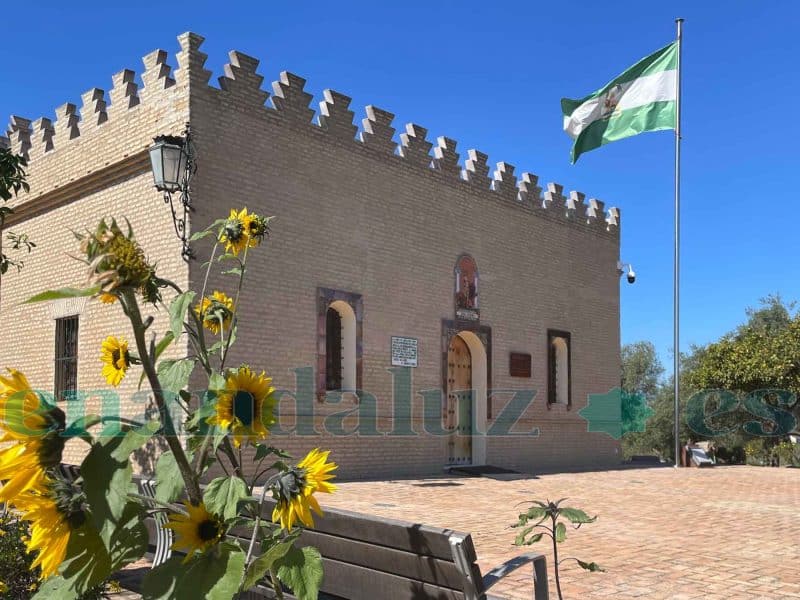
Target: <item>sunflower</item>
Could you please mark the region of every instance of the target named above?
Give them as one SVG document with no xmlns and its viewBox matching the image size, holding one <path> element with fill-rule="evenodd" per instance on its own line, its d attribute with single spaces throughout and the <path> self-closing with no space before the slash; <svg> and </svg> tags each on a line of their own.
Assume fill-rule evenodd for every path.
<svg viewBox="0 0 800 600">
<path fill-rule="evenodd" d="M 235 446 L 240 448 L 242 441 L 253 441 L 266 438 L 268 434 L 267 428 L 275 422 L 273 411 L 275 403 L 274 392 L 275 388 L 271 386 L 272 378 L 265 377 L 264 370 L 258 375 L 247 366 L 242 366 L 237 370 L 227 375 L 225 389 L 217 391 L 216 414 L 206 420 L 208 424 L 219 426 L 223 430 L 232 432 Z"/>
<path fill-rule="evenodd" d="M 268 233 L 269 220 L 255 213 L 246 214 L 247 209 L 245 207 L 244 211 L 245 215 L 242 219 L 245 230 L 249 237 L 249 246 L 252 248 L 257 247 Z"/>
<path fill-rule="evenodd" d="M 26 493 L 19 496 L 12 501 L 16 509 L 21 511 L 21 519 L 31 522 L 31 536 L 26 542 L 28 551 L 38 553 L 31 567 L 41 566 L 42 580 L 57 573 L 59 565 L 64 561 L 72 527 L 70 521 L 76 517 L 67 514 L 56 500 L 48 495 Z M 82 513 L 75 513 L 80 515 L 82 520 Z"/>
<path fill-rule="evenodd" d="M 98 295 L 98 299 L 105 304 L 111 304 L 117 301 L 117 297 L 115 294 L 102 292 Z"/>
<path fill-rule="evenodd" d="M 314 495 L 315 492 L 332 493 L 337 487 L 329 481 L 335 477 L 332 473 L 338 466 L 332 462 L 327 462 L 330 451 L 323 452 L 318 449 L 313 449 L 296 466 L 285 473 L 279 478 L 273 489 L 273 494 L 277 501 L 272 517 L 274 522 L 279 522 L 282 528 L 290 531 L 297 520 L 310 528 L 314 526 L 311 510 L 322 516 L 322 511 Z"/>
<path fill-rule="evenodd" d="M 127 236 L 113 219 L 109 225 L 105 220 L 101 220 L 95 232 L 81 237 L 81 250 L 86 256 L 86 261 L 89 266 L 89 285 L 99 285 L 103 293 L 109 293 L 120 287 L 138 288 L 149 281 L 154 268 L 147 262 L 143 250 L 133 236 L 132 230 L 129 224 Z"/>
<path fill-rule="evenodd" d="M 187 555 L 183 562 L 189 561 L 195 551 L 205 552 L 221 539 L 226 531 L 220 518 L 208 511 L 202 502 L 198 505 L 194 505 L 188 502 L 183 502 L 189 514 L 171 513 L 168 518 L 168 522 L 165 527 L 173 530 L 177 536 L 171 548 L 180 551 L 185 551 Z"/>
<path fill-rule="evenodd" d="M 128 343 L 123 339 L 112 336 L 108 336 L 102 344 L 100 360 L 104 363 L 102 370 L 102 374 L 106 379 L 107 383 L 115 387 L 119 385 L 131 363 L 130 356 L 128 349 Z"/>
<path fill-rule="evenodd" d="M 50 481 L 47 471 L 60 463 L 65 440 L 60 433 L 65 428 L 65 415 L 59 408 L 50 406 L 43 402 L 38 394 L 33 391 L 25 375 L 16 370 L 9 369 L 9 377 L 0 376 L 0 427 L 3 431 L 0 443 L 9 442 L 14 444 L 0 450 L 0 481 L 5 482 L 0 492 L 0 502 L 12 500 L 19 494 L 31 491 L 44 494 Z"/>
<path fill-rule="evenodd" d="M 225 222 L 218 241 L 225 244 L 226 251 L 233 253 L 236 257 L 250 242 L 250 238 L 249 229 L 252 216 L 247 214 L 247 207 L 238 212 L 234 209 L 231 209 L 230 216 Z"/>
<path fill-rule="evenodd" d="M 223 292 L 218 291 L 214 291 L 210 297 L 207 296 L 202 299 L 202 302 L 195 306 L 195 312 L 202 321 L 203 325 L 214 334 L 219 334 L 220 330 L 220 320 L 226 331 L 230 326 L 233 314 L 233 300 Z"/>
</svg>

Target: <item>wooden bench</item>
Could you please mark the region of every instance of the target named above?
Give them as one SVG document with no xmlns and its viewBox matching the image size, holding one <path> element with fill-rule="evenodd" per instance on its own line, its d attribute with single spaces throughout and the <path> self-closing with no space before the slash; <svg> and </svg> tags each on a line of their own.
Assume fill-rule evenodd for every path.
<svg viewBox="0 0 800 600">
<path fill-rule="evenodd" d="M 491 588 L 505 576 L 526 565 L 532 564 L 532 599 L 549 600 L 546 560 L 543 555 L 536 553 L 522 554 L 482 575 L 476 562 L 477 558 L 471 536 L 467 533 L 336 509 L 326 509 L 324 517 L 315 519 L 315 528 L 304 530 L 300 543 L 318 548 L 323 557 L 324 575 L 320 596 L 320 600 L 485 600 L 502 598 L 488 593 Z M 150 541 L 149 558 L 157 565 L 171 556 L 171 531 L 163 529 L 164 517 L 157 515 L 146 520 Z M 139 569 L 119 578 L 124 586 L 136 591 L 145 570 Z M 274 591 L 266 585 L 240 596 L 247 599 L 275 598 Z M 135 481 L 142 495 L 153 497 L 152 482 L 135 475 Z M 248 544 L 250 531 L 243 528 L 231 532 L 231 536 L 244 544 Z M 275 501 L 266 499 L 262 519 L 270 520 Z M 70 474 L 77 476 L 74 468 Z"/>
<path fill-rule="evenodd" d="M 533 600 L 549 599 L 545 556 L 537 553 L 522 554 L 483 575 L 476 563 L 476 553 L 470 534 L 456 531 L 336 509 L 326 509 L 324 517 L 315 519 L 315 528 L 303 531 L 300 544 L 316 546 L 323 556 L 324 574 L 321 598 L 358 600 L 480 600 L 501 598 L 487 593 L 503 577 L 528 564 L 533 564 L 532 595 Z M 251 598 L 274 598 L 274 592 L 265 587 L 249 593 Z M 268 519 L 274 506 L 270 501 L 263 513 Z"/>
</svg>

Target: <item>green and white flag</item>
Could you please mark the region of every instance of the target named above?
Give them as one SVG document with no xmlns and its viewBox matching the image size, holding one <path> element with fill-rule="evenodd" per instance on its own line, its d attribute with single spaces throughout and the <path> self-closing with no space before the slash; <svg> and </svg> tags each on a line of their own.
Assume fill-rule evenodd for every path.
<svg viewBox="0 0 800 600">
<path fill-rule="evenodd" d="M 678 43 L 674 42 L 641 60 L 599 90 L 580 100 L 561 99 L 564 131 L 574 139 L 571 155 L 573 165 L 580 155 L 608 143 L 649 131 L 676 129 L 676 116 Z"/>
</svg>

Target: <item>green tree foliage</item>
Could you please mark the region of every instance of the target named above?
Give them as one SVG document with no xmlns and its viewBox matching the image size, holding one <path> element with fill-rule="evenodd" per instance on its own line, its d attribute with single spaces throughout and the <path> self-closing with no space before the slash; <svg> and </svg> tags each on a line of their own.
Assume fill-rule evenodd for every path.
<svg viewBox="0 0 800 600">
<path fill-rule="evenodd" d="M 778 332 L 787 328 L 793 319 L 792 313 L 796 306 L 795 302 L 786 303 L 779 294 L 772 294 L 760 300 L 761 306 L 757 308 L 749 307 L 745 310 L 749 320 L 736 331 L 740 336 L 755 331 L 769 334 Z"/>
<path fill-rule="evenodd" d="M 28 164 L 23 156 L 12 153 L 9 149 L 0 147 L 0 200 L 5 203 L 21 191 L 27 192 L 29 188 L 26 179 L 25 168 Z M 6 236 L 8 247 L 15 251 L 25 251 L 29 253 L 37 246 L 26 235 L 9 231 Z M 18 258 L 12 258 L 4 252 L 0 252 L 0 275 L 5 274 L 11 266 L 19 270 L 23 267 L 23 261 Z M 4 228 L 6 218 L 14 212 L 9 206 L 0 206 L 0 229 Z"/>
<path fill-rule="evenodd" d="M 652 411 L 642 431 L 630 431 L 622 437 L 623 457 L 628 458 L 634 455 L 657 455 L 668 462 L 674 459 L 674 380 L 671 376 L 666 379 L 657 378 L 651 392 L 647 394 L 648 406 Z M 680 402 L 682 414 L 686 414 L 688 400 L 694 390 L 684 385 L 681 390 Z M 687 427 L 685 419 L 681 419 L 680 428 L 680 439 L 684 441 L 688 439 L 696 439 L 696 435 Z M 657 368 L 663 370 L 656 354 L 651 354 L 653 363 L 646 365 L 642 372 L 654 372 Z M 693 358 L 694 353 L 682 356 L 682 372 L 686 371 Z M 623 357 L 642 357 L 640 355 L 623 352 Z M 623 374 L 625 371 L 625 364 L 623 359 Z M 623 386 L 627 384 L 623 381 Z"/>
<path fill-rule="evenodd" d="M 622 389 L 626 392 L 643 394 L 649 398 L 654 397 L 658 391 L 660 382 L 664 369 L 657 355 L 655 346 L 650 341 L 642 341 L 624 345 L 621 352 L 622 362 L 622 377 L 621 381 Z"/>
<path fill-rule="evenodd" d="M 738 409 L 705 420 L 711 429 L 730 431 L 726 434 L 713 436 L 717 446 L 729 449 L 742 447 L 753 438 L 742 427 L 747 422 L 759 422 L 759 417 L 746 411 L 741 401 L 751 392 L 768 389 L 787 390 L 797 397 L 800 393 L 800 313 L 795 312 L 795 304 L 786 302 L 778 295 L 771 295 L 761 300 L 760 306 L 746 309 L 747 321 L 715 342 L 702 347 L 694 346 L 689 353 L 681 357 L 681 405 L 680 442 L 709 439 L 688 427 L 689 410 L 705 409 L 701 419 L 722 407 L 722 395 L 709 394 L 704 408 L 696 402 L 688 403 L 691 397 L 702 390 L 727 390 L 733 393 L 739 403 Z M 622 437 L 623 452 L 626 457 L 636 454 L 657 454 L 668 461 L 674 458 L 674 378 L 662 379 L 663 369 L 650 342 L 639 342 L 622 347 L 622 388 L 627 391 L 644 391 L 653 414 L 648 420 L 644 431 L 628 433 Z M 770 438 L 759 438 L 769 449 L 782 440 Z M 766 403 L 778 406 L 781 396 L 766 395 Z M 794 402 L 790 409 L 800 422 L 800 403 Z"/>
<path fill-rule="evenodd" d="M 778 295 L 763 299 L 761 309 L 748 309 L 748 321 L 733 333 L 706 347 L 695 368 L 687 374 L 687 380 L 700 389 L 720 388 L 740 392 L 749 392 L 761 389 L 786 389 L 796 394 L 800 393 L 800 314 L 791 315 L 793 304 L 785 305 Z"/>
</svg>

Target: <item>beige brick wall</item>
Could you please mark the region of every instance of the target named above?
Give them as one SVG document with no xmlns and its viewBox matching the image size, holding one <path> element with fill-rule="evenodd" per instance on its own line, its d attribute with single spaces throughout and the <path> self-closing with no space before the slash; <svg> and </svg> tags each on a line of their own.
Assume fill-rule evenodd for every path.
<svg viewBox="0 0 800 600">
<path fill-rule="evenodd" d="M 198 87 L 192 97 L 192 119 L 201 166 L 196 178 L 197 227 L 242 206 L 277 218 L 270 242 L 251 257 L 250 278 L 243 293 L 242 318 L 249 326 L 240 332 L 233 359 L 270 371 L 278 387 L 294 389 L 294 369 L 317 365 L 316 289 L 323 286 L 363 295 L 363 388 L 376 397 L 382 432 L 391 430 L 390 336 L 399 335 L 419 338 L 419 367 L 413 370 L 414 392 L 442 387 L 442 319 L 453 319 L 453 271 L 458 255 L 469 252 L 476 260 L 480 271 L 481 323 L 492 326 L 492 386 L 498 389 L 535 387 L 539 395 L 516 430 L 541 429 L 539 438 L 520 436 L 488 439 L 487 463 L 526 470 L 609 465 L 619 463 L 618 444 L 606 435 L 586 433 L 586 423 L 577 414 L 590 393 L 604 393 L 619 383 L 619 279 L 615 271 L 619 252 L 619 228 L 587 220 L 584 206 L 570 219 L 565 218 L 566 207 L 543 210 L 516 201 L 516 190 L 507 195 L 489 189 L 489 180 L 475 187 L 453 175 L 429 168 L 420 128 L 412 129 L 422 150 L 414 161 L 414 147 L 405 149 L 406 157 L 357 141 L 345 98 L 333 93 L 323 111 L 324 128 L 314 124 L 300 80 L 285 74 L 275 86 L 277 110 L 265 107 L 256 75 L 240 76 L 237 86 L 230 82 L 220 90 Z M 291 436 L 280 441 L 297 455 L 316 445 L 332 447 L 343 476 L 388 476 L 440 472 L 446 460 L 446 439 L 433 436 L 323 437 L 318 439 Z M 572 332 L 573 407 L 546 407 L 546 331 L 549 327 Z M 510 351 L 531 352 L 534 376 L 529 380 L 508 377 Z M 422 397 L 414 395 L 414 429 L 421 431 Z M 346 399 L 341 406 L 315 405 L 322 415 L 355 407 Z M 202 276 L 197 262 L 192 265 L 191 278 L 196 281 Z M 231 282 L 217 277 L 214 284 L 230 291 Z M 506 397 L 493 402 L 496 417 Z M 291 403 L 282 409 L 290 422 Z"/>
<path fill-rule="evenodd" d="M 93 230 L 102 217 L 128 218 L 149 260 L 158 263 L 159 273 L 185 287 L 189 270 L 180 257 L 180 244 L 175 237 L 172 222 L 161 194 L 154 190 L 146 150 L 155 134 L 180 134 L 189 118 L 188 94 L 190 85 L 188 51 L 193 39 L 183 35 L 174 79 L 167 64 L 167 52 L 157 50 L 144 57 L 143 88 L 137 89 L 133 72 L 123 71 L 114 76 L 108 106 L 92 101 L 82 106 L 80 121 L 73 105 L 65 105 L 56 110 L 60 118 L 53 123 L 41 119 L 34 122 L 27 131 L 12 131 L 11 147 L 29 156 L 28 180 L 32 189 L 15 200 L 17 212 L 8 228 L 13 231 L 25 231 L 37 245 L 21 272 L 4 275 L 0 289 L 0 314 L 5 325 L 0 342 L 0 366 L 23 370 L 34 387 L 52 394 L 54 385 L 55 315 L 79 314 L 78 388 L 88 395 L 84 404 L 66 407 L 69 417 L 102 412 L 103 399 L 91 391 L 109 388 L 101 374 L 100 344 L 109 334 L 125 337 L 135 353 L 135 346 L 128 323 L 118 304 L 106 305 L 91 299 L 22 304 L 25 299 L 38 292 L 59 287 L 86 285 L 86 265 L 68 255 L 79 255 L 78 244 L 71 231 Z M 140 370 L 134 367 L 117 390 L 123 416 L 140 419 L 153 408 L 146 394 L 136 393 Z M 77 462 L 85 455 L 85 443 L 72 441 L 66 451 L 65 460 Z M 162 333 L 169 328 L 166 312 L 150 310 L 155 319 L 152 329 Z M 173 356 L 185 355 L 186 343 L 182 341 L 167 352 Z M 152 462 L 146 451 L 140 458 L 145 468 Z M 28 120 L 12 119 L 12 126 Z M 110 411 L 114 401 L 105 401 Z M 87 93 L 87 100 L 98 95 Z"/>
<path fill-rule="evenodd" d="M 294 369 L 317 365 L 317 287 L 333 288 L 363 295 L 363 388 L 377 399 L 379 431 L 391 430 L 390 336 L 399 335 L 419 338 L 419 367 L 413 370 L 413 391 L 442 388 L 442 319 L 453 319 L 453 268 L 460 253 L 472 254 L 480 271 L 481 323 L 492 327 L 492 388 L 535 388 L 539 394 L 517 430 L 540 429 L 540 435 L 488 439 L 487 463 L 526 470 L 608 465 L 619 461 L 618 444 L 603 434 L 590 434 L 577 413 L 590 393 L 604 393 L 619 383 L 619 282 L 615 269 L 619 248 L 618 227 L 606 228 L 605 213 L 589 214 L 581 198 L 570 218 L 559 187 L 551 187 L 550 206 L 544 210 L 539 192 L 522 183 L 519 199 L 509 170 L 493 192 L 487 177 L 471 185 L 452 172 L 452 143 L 445 146 L 438 170 L 431 169 L 424 129 L 412 128 L 401 157 L 394 154 L 383 113 L 372 111 L 367 144 L 357 141 L 347 98 L 331 93 L 322 112 L 323 128 L 313 123 L 299 80 L 285 74 L 277 87 L 276 109 L 266 107 L 254 59 L 235 53 L 219 89 L 209 88 L 198 36 L 183 36 L 174 85 L 164 73 L 165 55 L 151 54 L 146 85 L 135 108 L 108 110 L 108 121 L 97 127 L 81 126 L 80 137 L 66 141 L 57 126 L 54 149 L 37 157 L 37 130 L 31 132 L 31 194 L 22 201 L 42 212 L 17 224 L 41 244 L 21 274 L 2 279 L 0 314 L 18 328 L 5 330 L 0 348 L 0 364 L 25 369 L 35 384 L 52 389 L 53 325 L 48 306 L 19 306 L 20 299 L 39 289 L 72 283 L 81 276 L 81 266 L 64 255 L 75 246 L 66 227 L 89 225 L 105 214 L 127 214 L 148 254 L 159 261 L 159 270 L 180 282 L 201 280 L 201 261 L 193 262 L 189 274 L 180 260 L 170 218 L 141 161 L 125 169 L 158 133 L 179 133 L 187 116 L 191 117 L 200 166 L 193 183 L 196 229 L 242 205 L 277 218 L 271 240 L 255 253 L 242 299 L 242 327 L 230 363 L 245 362 L 270 372 L 279 388 L 295 389 Z M 439 473 L 446 460 L 446 439 L 435 436 L 323 436 L 316 438 L 285 436 L 278 441 L 297 455 L 314 446 L 332 447 L 343 477 Z M 81 313 L 80 388 L 102 387 L 98 344 L 109 333 L 120 333 L 115 309 L 88 302 Z M 551 327 L 572 332 L 573 407 L 546 407 L 546 330 Z M 510 351 L 531 352 L 534 374 L 529 380 L 508 377 Z M 356 407 L 350 398 L 338 406 L 314 404 L 320 416 Z M 422 399 L 417 393 L 413 403 L 413 427 L 421 432 Z M 125 397 L 133 392 L 138 374 L 133 372 L 119 391 Z M 214 276 L 212 286 L 231 291 L 233 280 Z M 294 420 L 291 401 L 281 407 L 287 422 Z M 480 176 L 481 156 L 466 165 Z M 120 173 L 103 184 L 101 175 L 116 168 Z M 493 400 L 493 417 L 499 415 L 504 399 Z M 154 328 L 165 330 L 165 316 L 159 313 Z M 21 149 L 25 134 L 11 139 Z M 130 98 L 118 91 L 111 98 Z"/>
</svg>

